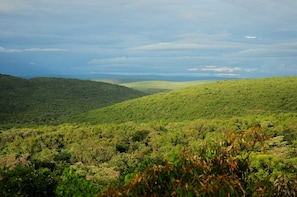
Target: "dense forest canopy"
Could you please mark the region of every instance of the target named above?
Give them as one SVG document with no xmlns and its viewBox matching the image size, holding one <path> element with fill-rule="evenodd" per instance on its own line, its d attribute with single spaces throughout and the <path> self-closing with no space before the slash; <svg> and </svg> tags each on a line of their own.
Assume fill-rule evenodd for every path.
<svg viewBox="0 0 297 197">
<path fill-rule="evenodd" d="M 101 82 L 97 82 L 86 80 L 69 79 L 59 78 L 38 78 L 26 79 L 18 78 L 6 75 L 0 75 L 0 94 L 1 98 L 0 103 L 0 123 L 10 123 L 14 124 L 18 123 L 37 124 L 55 124 L 60 123 L 64 118 L 90 110 L 106 106 L 119 102 L 146 95 L 141 92 L 121 86 Z"/>
</svg>

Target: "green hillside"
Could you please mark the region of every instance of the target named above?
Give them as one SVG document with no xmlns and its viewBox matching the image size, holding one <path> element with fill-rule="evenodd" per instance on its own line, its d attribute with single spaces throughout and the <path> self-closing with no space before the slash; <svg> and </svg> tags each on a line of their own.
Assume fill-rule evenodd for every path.
<svg viewBox="0 0 297 197">
<path fill-rule="evenodd" d="M 196 86 L 154 95 L 147 96 L 100 109 L 88 112 L 76 117 L 71 120 L 73 122 L 110 123 L 119 123 L 131 121 L 139 122 L 158 121 L 175 121 L 192 120 L 202 118 L 210 119 L 213 118 L 227 118 L 235 116 L 257 115 L 292 112 L 296 112 L 297 108 L 297 77 L 280 77 L 276 78 L 256 79 L 249 79 L 229 81 L 223 81 Z"/>
<path fill-rule="evenodd" d="M 158 80 L 154 80 L 134 79 L 98 79 L 94 81 L 98 81 L 115 84 L 135 89 L 148 94 L 153 94 L 163 92 L 180 89 L 183 88 L 195 85 L 208 83 L 212 82 L 219 81 L 219 79 L 198 80 L 184 81 L 178 81 Z"/>
<path fill-rule="evenodd" d="M 15 127 L 0 129 L 0 196 L 117 196 L 297 196 L 297 114 L 296 87 L 297 77 L 281 77 L 283 78 L 252 79 L 216 82 L 133 99 L 78 115 L 68 123 L 53 125 L 19 125 Z M 44 107 L 48 114 L 52 114 L 47 103 L 58 98 L 66 113 L 80 110 L 72 102 L 84 94 L 104 91 L 100 88 L 94 91 L 98 84 L 105 85 L 104 90 L 117 86 L 86 81 L 42 78 L 27 80 L 2 75 L 2 91 L 9 89 L 1 100 L 4 107 L 4 97 L 12 110 L 16 106 L 29 111 L 17 114 L 20 118 L 40 117 L 42 111 L 32 111 L 32 105 L 27 99 L 43 101 L 39 106 L 35 101 L 35 106 Z M 118 96 L 128 94 L 119 90 Z"/>
<path fill-rule="evenodd" d="M 201 81 L 168 81 L 156 80 L 152 80 L 150 81 L 139 81 L 135 82 L 121 83 L 120 85 L 135 89 L 149 94 L 153 94 L 156 93 L 169 91 L 183 88 L 200 84 L 210 83 L 215 81 L 199 80 Z"/>
<path fill-rule="evenodd" d="M 78 80 L 74 79 L 50 78 L 43 78 L 23 79 L 6 75 L 0 75 L 0 123 L 57 123 L 62 119 L 76 114 L 110 105 L 119 102 L 146 95 L 144 93 L 131 89 L 125 87 L 99 82 Z"/>
</svg>

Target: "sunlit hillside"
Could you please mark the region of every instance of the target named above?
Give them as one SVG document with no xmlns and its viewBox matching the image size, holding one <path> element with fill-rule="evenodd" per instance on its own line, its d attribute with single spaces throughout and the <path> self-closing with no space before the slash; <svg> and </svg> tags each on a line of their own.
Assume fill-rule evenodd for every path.
<svg viewBox="0 0 297 197">
<path fill-rule="evenodd" d="M 94 124 L 101 123 L 121 123 L 131 121 L 139 122 L 158 121 L 175 121 L 192 120 L 200 118 L 212 119 L 213 118 L 227 118 L 239 116 L 254 115 L 254 116 L 266 114 L 277 113 L 296 112 L 297 108 L 297 77 L 279 77 L 277 78 L 255 79 L 248 79 L 229 81 L 223 81 L 205 84 L 159 94 L 147 96 L 140 98 L 120 103 L 115 105 L 85 113 L 72 119 L 72 122 L 90 122 Z"/>
<path fill-rule="evenodd" d="M 149 94 L 153 94 L 156 93 L 169 91 L 179 89 L 196 85 L 210 83 L 215 81 L 199 80 L 201 81 L 158 81 L 154 80 L 152 81 L 143 81 L 124 83 L 120 84 L 120 85 L 135 89 Z"/>
<path fill-rule="evenodd" d="M 216 78 L 218 79 L 213 79 L 209 78 L 211 79 L 191 80 L 183 81 L 155 80 L 134 79 L 99 79 L 94 81 L 100 81 L 115 84 L 135 89 L 144 92 L 148 94 L 152 94 L 169 91 L 179 89 L 196 85 L 209 83 L 217 81 L 223 80 L 223 77 L 222 79 Z"/>
</svg>

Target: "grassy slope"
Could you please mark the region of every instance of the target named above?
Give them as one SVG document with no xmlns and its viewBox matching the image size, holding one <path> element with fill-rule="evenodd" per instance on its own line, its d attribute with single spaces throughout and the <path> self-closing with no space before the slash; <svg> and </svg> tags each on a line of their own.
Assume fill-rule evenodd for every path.
<svg viewBox="0 0 297 197">
<path fill-rule="evenodd" d="M 157 80 L 153 80 L 151 81 L 141 81 L 125 83 L 119 84 L 130 88 L 131 88 L 148 93 L 149 94 L 157 93 L 167 91 L 179 89 L 195 85 L 209 83 L 214 81 L 201 80 L 197 81 L 165 81 Z"/>
<path fill-rule="evenodd" d="M 1 98 L 0 103 L 0 123 L 28 123 L 32 122 L 37 123 L 46 123 L 60 121 L 58 120 L 76 114 L 110 105 L 115 103 L 146 95 L 144 93 L 124 87 L 100 82 L 86 81 L 71 79 L 49 78 L 36 78 L 28 80 L 5 75 L 0 75 L 0 94 Z"/>
<path fill-rule="evenodd" d="M 297 77 L 280 77 L 278 78 L 256 79 L 251 79 L 228 81 L 224 81 L 196 86 L 159 94 L 153 95 L 131 100 L 104 108 L 88 112 L 76 117 L 71 120 L 73 122 L 110 123 L 118 123 L 130 121 L 140 122 L 157 121 L 163 120 L 166 121 L 175 121 L 192 120 L 200 118 L 227 118 L 235 116 L 257 115 L 277 113 L 296 112 L 297 108 Z"/>
<path fill-rule="evenodd" d="M 153 94 L 168 91 L 179 89 L 195 85 L 208 83 L 218 81 L 218 78 L 216 81 L 215 79 L 211 80 L 211 79 L 207 80 L 203 80 L 183 81 L 178 81 L 158 80 L 154 80 L 134 79 L 98 79 L 93 81 L 107 82 L 106 83 L 116 84 L 127 87 L 131 88 L 144 92 L 148 94 Z"/>
</svg>

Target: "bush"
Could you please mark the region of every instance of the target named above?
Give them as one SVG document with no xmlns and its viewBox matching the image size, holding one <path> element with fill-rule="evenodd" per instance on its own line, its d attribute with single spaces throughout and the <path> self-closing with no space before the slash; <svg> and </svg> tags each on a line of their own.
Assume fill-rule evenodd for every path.
<svg viewBox="0 0 297 197">
<path fill-rule="evenodd" d="M 28 167 L 17 166 L 17 167 L 11 170 L 5 169 L 0 170 L 0 196 L 30 196 L 34 197 L 45 196 L 43 197 L 50 196 L 54 196 L 54 191 L 57 184 L 57 179 L 55 175 L 47 168 L 43 168 L 35 169 L 32 166 Z"/>
<path fill-rule="evenodd" d="M 57 196 L 66 197 L 73 197 L 78 196 L 76 197 L 85 196 L 96 196 L 96 195 L 100 190 L 101 189 L 97 187 L 91 182 L 86 180 L 85 177 L 82 177 L 76 174 L 73 168 L 65 168 L 63 174 L 63 178 L 56 189 L 55 192 Z"/>
<path fill-rule="evenodd" d="M 260 145 L 265 153 L 265 141 L 267 138 L 264 131 L 259 128 L 254 128 L 247 131 L 233 132 L 226 133 L 224 137 L 219 141 L 206 143 L 194 154 L 186 150 L 181 154 L 173 154 L 168 158 L 163 165 L 158 165 L 150 166 L 142 172 L 135 173 L 135 176 L 127 176 L 125 187 L 109 188 L 101 196 L 266 196 L 273 195 L 273 191 L 285 193 L 274 189 L 273 183 L 269 179 L 269 173 L 262 176 L 254 176 L 258 169 L 250 169 L 250 164 L 249 157 L 256 146 Z M 290 186 L 286 192 L 291 193 L 295 191 Z"/>
</svg>

